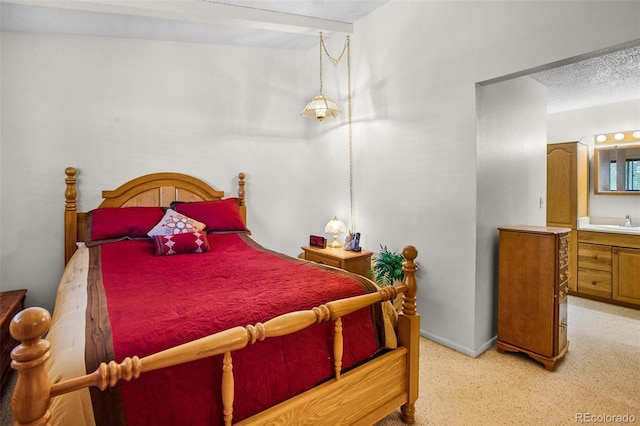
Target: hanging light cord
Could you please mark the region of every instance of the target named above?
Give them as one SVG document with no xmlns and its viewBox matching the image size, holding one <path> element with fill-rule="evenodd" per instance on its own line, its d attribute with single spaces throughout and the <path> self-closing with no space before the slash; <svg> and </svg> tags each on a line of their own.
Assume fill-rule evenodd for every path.
<svg viewBox="0 0 640 426">
<path fill-rule="evenodd" d="M 349 161 L 349 180 L 351 227 L 351 233 L 355 233 L 355 216 L 353 204 L 353 163 L 352 140 L 352 120 L 351 75 L 350 50 L 350 39 L 348 35 L 346 38 L 347 58 L 347 69 L 348 91 L 348 139 Z"/>
<path fill-rule="evenodd" d="M 320 87 L 319 94 L 322 95 L 323 93 L 323 48 L 324 44 L 323 39 L 322 32 L 320 32 L 320 38 L 319 55 L 320 83 Z"/>
<path fill-rule="evenodd" d="M 349 185 L 350 207 L 351 233 L 354 233 L 355 225 L 355 216 L 353 204 L 353 165 L 352 132 L 352 118 L 351 75 L 350 50 L 350 38 L 347 34 L 341 53 L 336 59 L 330 54 L 324 42 L 322 32 L 320 32 L 320 94 L 322 94 L 322 72 L 323 50 L 333 65 L 337 67 L 345 54 L 346 51 L 347 56 L 347 71 L 348 93 L 348 146 L 349 168 Z"/>
</svg>

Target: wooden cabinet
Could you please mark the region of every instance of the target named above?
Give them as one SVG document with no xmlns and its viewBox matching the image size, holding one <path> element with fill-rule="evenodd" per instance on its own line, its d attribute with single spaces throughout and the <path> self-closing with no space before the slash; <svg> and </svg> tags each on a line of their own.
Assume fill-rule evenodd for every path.
<svg viewBox="0 0 640 426">
<path fill-rule="evenodd" d="M 516 226 L 499 228 L 498 338 L 497 347 L 499 352 L 523 352 L 544 365 L 547 370 L 553 371 L 557 361 L 563 357 L 568 350 L 567 331 L 567 304 L 569 271 L 568 264 L 570 229 L 554 227 Z"/>
<path fill-rule="evenodd" d="M 369 251 L 363 250 L 359 252 L 347 251 L 342 248 L 317 248 L 308 246 L 304 246 L 304 259 L 336 267 L 364 276 L 366 276 L 367 271 L 371 269 L 371 258 L 373 253 Z"/>
<path fill-rule="evenodd" d="M 24 301 L 27 290 L 14 290 L 12 291 L 0 292 L 0 388 L 3 386 L 10 370 L 10 364 L 11 360 L 10 356 L 12 349 L 20 343 L 12 338 L 9 330 L 10 322 L 16 314 L 24 308 Z"/>
<path fill-rule="evenodd" d="M 636 308 L 640 307 L 640 235 L 584 231 L 579 231 L 578 264 L 578 295 L 602 301 Z"/>
<path fill-rule="evenodd" d="M 589 216 L 589 169 L 588 146 L 579 142 L 566 142 L 547 145 L 547 212 L 546 225 L 552 227 L 564 227 L 572 229 L 569 250 L 569 268 L 570 274 L 569 287 L 572 292 L 577 292 L 578 263 L 577 258 L 577 218 Z"/>
<path fill-rule="evenodd" d="M 640 249 L 615 247 L 611 249 L 613 254 L 612 263 L 612 298 L 617 301 L 631 303 L 640 306 Z"/>
</svg>

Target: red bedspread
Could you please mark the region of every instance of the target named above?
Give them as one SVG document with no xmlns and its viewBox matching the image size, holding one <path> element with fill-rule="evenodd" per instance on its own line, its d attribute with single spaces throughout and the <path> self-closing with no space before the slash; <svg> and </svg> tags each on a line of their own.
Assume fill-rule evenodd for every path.
<svg viewBox="0 0 640 426">
<path fill-rule="evenodd" d="M 287 312 L 312 308 L 329 301 L 375 291 L 375 287 L 366 279 L 281 255 L 262 248 L 244 234 L 210 234 L 211 251 L 203 254 L 155 256 L 153 242 L 146 240 L 122 241 L 91 248 L 90 284 L 89 293 L 92 307 L 88 309 L 87 318 L 94 326 L 87 331 L 87 341 L 96 345 L 87 349 L 87 371 L 93 371 L 99 362 L 114 358 L 119 362 L 126 356 L 143 356 L 229 328 L 262 322 Z M 125 418 L 128 425 L 214 425 L 222 422 L 222 407 L 220 395 L 221 356 L 143 374 L 139 379 L 123 383 L 112 392 L 91 391 L 98 424 L 122 424 Z M 266 340 L 233 353 L 235 384 L 234 421 L 238 421 L 310 388 L 332 376 L 332 352 L 333 322 L 315 325 L 294 335 Z M 378 307 L 362 310 L 343 318 L 345 349 L 343 364 L 346 368 L 370 357 L 380 348 L 382 330 L 374 325 L 381 314 Z"/>
</svg>

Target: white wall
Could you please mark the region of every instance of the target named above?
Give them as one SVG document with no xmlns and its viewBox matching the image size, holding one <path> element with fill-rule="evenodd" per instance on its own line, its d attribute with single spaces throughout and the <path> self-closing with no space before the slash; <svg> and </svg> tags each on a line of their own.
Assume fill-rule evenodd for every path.
<svg viewBox="0 0 640 426">
<path fill-rule="evenodd" d="M 376 248 L 380 243 L 399 250 L 406 244 L 414 244 L 419 250 L 419 281 L 418 306 L 423 334 L 471 355 L 479 353 L 490 342 L 481 340 L 487 336 L 495 336 L 493 283 L 476 283 L 476 278 L 496 264 L 493 257 L 477 257 L 477 247 L 486 243 L 477 239 L 489 222 L 483 222 L 477 217 L 496 217 L 509 224 L 520 222 L 522 214 L 514 210 L 505 215 L 505 206 L 480 197 L 479 188 L 488 188 L 477 168 L 475 84 L 481 82 L 640 38 L 640 8 L 629 2 L 428 2 L 393 0 L 356 23 L 353 40 L 355 72 L 354 135 L 356 146 L 355 196 L 360 231 L 367 235 L 367 246 Z M 545 185 L 546 172 L 529 178 Z M 504 194 L 512 184 L 506 181 L 496 191 Z M 602 21 L 620 23 L 614 27 L 599 25 Z"/>
<path fill-rule="evenodd" d="M 638 100 L 556 113 L 547 115 L 548 127 L 547 132 L 549 143 L 556 143 L 570 141 L 581 141 L 589 145 L 590 169 L 590 216 L 602 218 L 618 218 L 622 221 L 627 214 L 631 215 L 634 223 L 640 223 L 640 196 L 636 195 L 623 196 L 607 195 L 595 195 L 593 183 L 594 172 L 593 167 L 593 156 L 594 138 L 596 134 L 640 129 L 640 92 Z"/>
<path fill-rule="evenodd" d="M 163 170 L 192 174 L 235 196 L 237 189 L 237 175 L 241 170 L 247 174 L 248 225 L 257 241 L 269 247 L 296 256 L 312 231 L 321 232 L 335 211 L 332 205 L 334 169 L 342 172 L 345 164 L 334 161 L 324 146 L 308 139 L 316 122 L 300 118 L 300 110 L 317 91 L 317 61 L 311 67 L 307 52 L 137 40 L 10 33 L 2 35 L 2 279 L 2 289 L 29 288 L 27 304 L 53 308 L 54 293 L 63 268 L 62 241 L 65 167 L 78 167 L 79 210 L 84 211 L 97 207 L 102 189 L 112 189 L 134 177 Z"/>
<path fill-rule="evenodd" d="M 477 352 L 481 352 L 493 343 L 497 322 L 498 262 L 498 227 L 524 224 L 542 226 L 546 224 L 546 206 L 540 202 L 546 199 L 546 179 L 539 178 L 546 175 L 546 87 L 526 76 L 478 88 L 477 153 L 477 174 L 478 178 L 477 201 L 477 234 L 476 255 L 477 259 L 475 297 L 475 318 L 478 323 L 490 323 L 493 327 L 476 327 L 475 346 Z"/>
<path fill-rule="evenodd" d="M 80 209 L 91 209 L 98 203 L 98 194 L 140 174 L 168 170 L 190 173 L 232 193 L 238 171 L 246 171 L 250 227 L 258 243 L 295 256 L 310 233 L 320 232 L 333 214 L 348 218 L 348 197 L 345 116 L 334 122 L 319 123 L 299 118 L 300 111 L 317 90 L 317 47 L 305 52 L 134 40 L 2 33 L 2 137 L 1 288 L 29 287 L 28 304 L 52 308 L 54 291 L 62 269 L 62 223 L 64 167 L 79 167 Z M 354 139 L 354 195 L 357 230 L 363 233 L 364 247 L 376 251 L 380 243 L 397 250 L 410 243 L 418 248 L 420 290 L 418 296 L 422 332 L 472 356 L 487 345 L 481 339 L 495 334 L 490 282 L 476 288 L 476 276 L 488 267 L 477 263 L 495 261 L 477 257 L 477 238 L 487 224 L 476 217 L 502 213 L 502 205 L 485 207 L 478 188 L 487 187 L 477 174 L 476 129 L 476 83 L 639 38 L 640 10 L 631 2 L 425 2 L 393 0 L 356 24 L 352 38 Z M 343 78 L 327 70 L 325 92 L 343 105 L 345 97 Z M 620 24 L 614 27 L 598 25 L 601 19 Z M 259 99 L 260 108 L 251 108 L 251 98 Z"/>
</svg>

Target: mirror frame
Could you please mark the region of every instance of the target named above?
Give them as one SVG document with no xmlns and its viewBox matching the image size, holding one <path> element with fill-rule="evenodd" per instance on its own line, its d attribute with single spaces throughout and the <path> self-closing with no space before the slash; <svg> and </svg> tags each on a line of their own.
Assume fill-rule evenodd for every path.
<svg viewBox="0 0 640 426">
<path fill-rule="evenodd" d="M 629 143 L 625 144 L 594 146 L 594 179 L 593 183 L 594 189 L 594 194 L 599 195 L 640 195 L 640 191 L 616 190 L 617 191 L 603 190 L 600 189 L 600 169 L 601 165 L 600 156 L 601 152 L 606 151 L 617 151 L 629 149 L 640 149 L 640 143 Z"/>
</svg>

